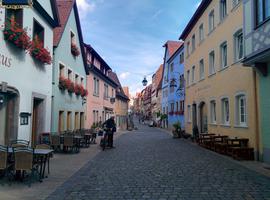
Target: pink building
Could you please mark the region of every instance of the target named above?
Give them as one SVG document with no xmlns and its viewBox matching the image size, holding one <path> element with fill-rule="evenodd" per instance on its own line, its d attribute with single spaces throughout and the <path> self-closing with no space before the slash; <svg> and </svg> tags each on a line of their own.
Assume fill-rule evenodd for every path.
<svg viewBox="0 0 270 200">
<path fill-rule="evenodd" d="M 88 67 L 89 67 L 89 74 L 87 77 L 87 89 L 89 93 L 87 97 L 87 109 L 85 123 L 85 128 L 91 128 L 92 124 L 97 124 L 99 121 L 103 122 L 112 116 L 115 116 L 115 93 L 117 86 L 115 82 L 108 77 L 108 73 L 112 70 L 108 65 L 94 49 L 89 45 L 85 45 L 86 54 Z"/>
</svg>

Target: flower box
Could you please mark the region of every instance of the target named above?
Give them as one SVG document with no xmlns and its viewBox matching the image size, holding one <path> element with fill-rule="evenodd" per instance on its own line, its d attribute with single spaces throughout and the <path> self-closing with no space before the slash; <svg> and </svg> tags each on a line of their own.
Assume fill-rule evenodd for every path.
<svg viewBox="0 0 270 200">
<path fill-rule="evenodd" d="M 37 60 L 44 64 L 51 64 L 52 62 L 52 58 L 49 51 L 43 47 L 43 43 L 37 39 L 35 39 L 32 43 L 29 51 L 31 56 Z"/>
<path fill-rule="evenodd" d="M 81 95 L 81 86 L 77 84 L 75 84 L 74 91 L 77 96 Z"/>
<path fill-rule="evenodd" d="M 30 38 L 27 34 L 27 33 L 26 29 L 20 28 L 18 24 L 16 23 L 14 19 L 7 19 L 4 30 L 3 29 L 4 36 L 4 40 L 5 40 L 10 42 L 19 48 L 24 50 L 28 50 L 30 48 L 30 44 L 31 44 Z"/>
<path fill-rule="evenodd" d="M 72 43 L 71 46 L 71 53 L 76 57 L 80 55 L 80 53 L 79 48 L 75 45 L 77 44 Z"/>
<path fill-rule="evenodd" d="M 66 89 L 66 83 L 65 85 L 66 79 L 67 78 L 60 76 L 59 79 L 59 86 L 58 84 L 59 88 L 59 89 L 64 90 Z"/>
</svg>

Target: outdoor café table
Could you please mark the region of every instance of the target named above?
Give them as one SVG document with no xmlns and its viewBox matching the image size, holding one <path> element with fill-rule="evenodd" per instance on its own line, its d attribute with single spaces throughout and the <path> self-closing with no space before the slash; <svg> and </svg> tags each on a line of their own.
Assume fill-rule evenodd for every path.
<svg viewBox="0 0 270 200">
<path fill-rule="evenodd" d="M 41 166 L 40 164 L 39 178 L 42 183 L 42 179 L 44 179 L 45 175 L 45 171 L 47 160 L 48 162 L 49 157 L 53 152 L 53 150 L 51 149 L 34 149 L 33 154 L 39 158 L 41 162 L 40 161 Z M 13 148 L 11 147 L 8 148 L 8 153 L 13 153 Z"/>
<path fill-rule="evenodd" d="M 227 139 L 228 143 L 228 145 L 230 145 L 234 146 L 234 145 L 242 147 L 247 147 L 249 139 L 245 138 L 229 138 L 231 139 Z"/>
<path fill-rule="evenodd" d="M 212 136 L 216 135 L 212 133 L 207 134 L 209 133 L 205 134 L 200 134 L 199 137 L 199 144 L 203 144 L 203 142 L 208 140 L 209 141 L 211 136 Z"/>
<path fill-rule="evenodd" d="M 216 147 L 219 145 L 224 143 L 225 139 L 226 139 L 229 137 L 225 135 L 213 135 L 215 136 L 210 136 L 212 141 L 211 148 L 211 149 L 216 151 Z"/>
</svg>

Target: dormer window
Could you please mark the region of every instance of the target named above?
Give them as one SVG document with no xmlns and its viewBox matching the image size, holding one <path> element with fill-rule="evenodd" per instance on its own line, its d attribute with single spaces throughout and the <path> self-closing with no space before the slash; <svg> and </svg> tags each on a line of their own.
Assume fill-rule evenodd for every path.
<svg viewBox="0 0 270 200">
<path fill-rule="evenodd" d="M 71 53 L 76 57 L 80 55 L 80 52 L 78 47 L 76 43 L 76 39 L 75 35 L 71 30 L 70 34 L 71 46 Z"/>
</svg>

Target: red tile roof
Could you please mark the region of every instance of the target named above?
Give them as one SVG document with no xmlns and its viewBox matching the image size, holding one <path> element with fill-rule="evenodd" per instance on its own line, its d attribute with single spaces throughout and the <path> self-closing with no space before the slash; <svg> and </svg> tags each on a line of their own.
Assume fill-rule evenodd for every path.
<svg viewBox="0 0 270 200">
<path fill-rule="evenodd" d="M 65 28 L 67 22 L 73 7 L 75 0 L 56 0 L 57 7 L 59 15 L 59 27 L 54 28 L 54 47 L 58 45 L 60 41 Z"/>
<path fill-rule="evenodd" d="M 129 97 L 126 96 L 124 92 L 120 82 L 116 73 L 111 71 L 108 72 L 108 77 L 114 82 L 118 85 L 118 87 L 116 91 L 116 94 L 123 98 L 127 100 L 129 100 Z"/>
<path fill-rule="evenodd" d="M 163 70 L 163 65 L 162 63 L 158 69 L 155 74 L 156 74 L 156 79 L 155 82 L 156 80 L 157 89 L 160 89 L 162 86 Z"/>
<path fill-rule="evenodd" d="M 183 43 L 184 42 L 179 41 L 167 41 L 163 47 L 167 47 L 169 53 L 169 57 L 168 60 L 176 51 Z"/>
</svg>

